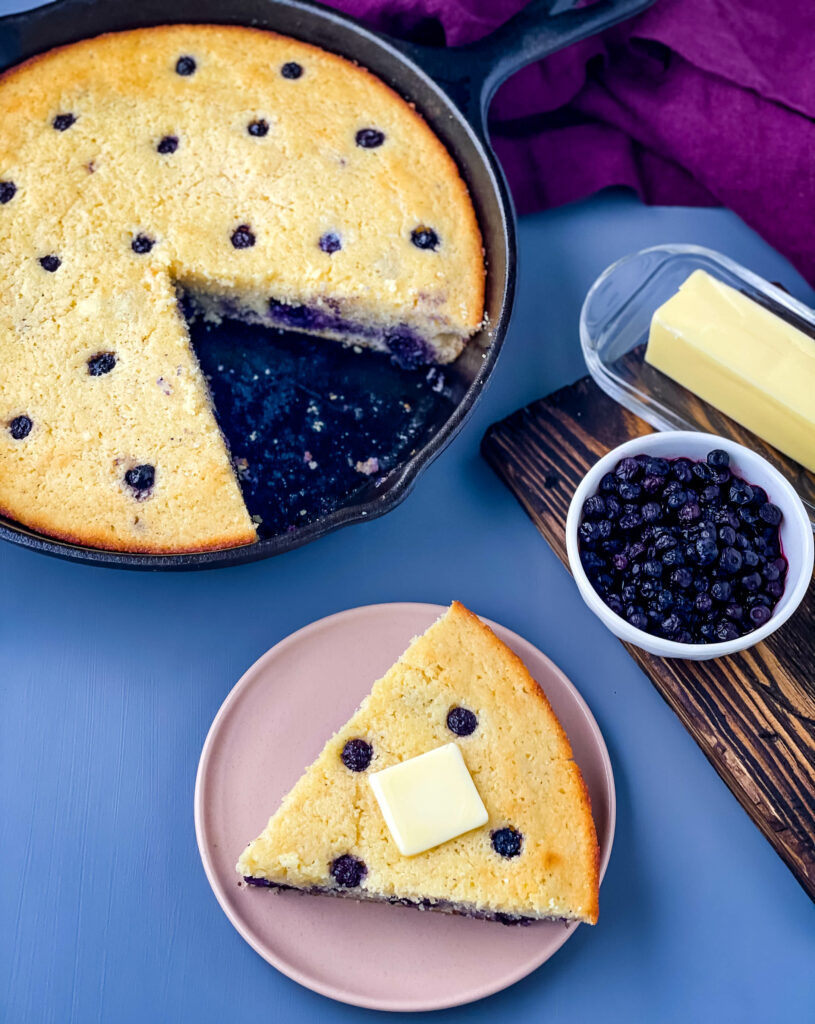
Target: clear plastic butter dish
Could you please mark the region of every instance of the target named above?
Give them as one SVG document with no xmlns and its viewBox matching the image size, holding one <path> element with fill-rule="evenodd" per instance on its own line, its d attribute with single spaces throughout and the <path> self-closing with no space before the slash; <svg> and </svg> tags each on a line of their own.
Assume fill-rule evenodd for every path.
<svg viewBox="0 0 815 1024">
<path fill-rule="evenodd" d="M 677 291 L 693 271 L 700 269 L 738 290 L 809 335 L 815 344 L 815 311 L 772 284 L 721 254 L 699 247 L 678 244 L 653 247 L 625 257 L 608 267 L 589 290 L 580 313 L 580 339 L 589 374 L 603 391 L 658 430 L 689 429 L 713 433 L 741 443 L 763 455 L 793 484 L 807 509 L 815 529 L 815 474 L 645 362 L 644 357 L 652 314 Z"/>
</svg>

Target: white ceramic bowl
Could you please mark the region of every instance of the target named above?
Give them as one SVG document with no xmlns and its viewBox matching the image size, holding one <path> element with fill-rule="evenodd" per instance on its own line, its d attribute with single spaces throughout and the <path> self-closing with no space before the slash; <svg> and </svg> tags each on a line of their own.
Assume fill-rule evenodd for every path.
<svg viewBox="0 0 815 1024">
<path fill-rule="evenodd" d="M 657 656 L 701 660 L 728 655 L 748 648 L 763 640 L 789 618 L 803 598 L 812 579 L 814 550 L 812 528 L 805 508 L 794 489 L 781 474 L 762 457 L 739 444 L 714 435 L 692 431 L 665 431 L 636 438 L 615 448 L 597 462 L 584 477 L 572 498 L 566 522 L 567 551 L 571 570 L 584 601 L 617 637 Z M 771 501 L 782 509 L 783 517 L 780 528 L 783 553 L 789 564 L 784 592 L 767 623 L 738 639 L 708 644 L 690 644 L 664 639 L 639 630 L 609 608 L 594 589 L 581 564 L 578 545 L 578 532 L 585 500 L 597 492 L 601 478 L 623 458 L 643 453 L 666 458 L 686 457 L 695 460 L 704 460 L 708 452 L 716 448 L 728 451 L 732 471 L 747 481 L 763 487 Z"/>
</svg>

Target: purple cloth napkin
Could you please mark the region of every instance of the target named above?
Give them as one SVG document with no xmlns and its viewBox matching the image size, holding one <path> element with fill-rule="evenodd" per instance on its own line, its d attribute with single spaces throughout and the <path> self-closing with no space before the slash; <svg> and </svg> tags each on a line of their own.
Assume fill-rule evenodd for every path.
<svg viewBox="0 0 815 1024">
<path fill-rule="evenodd" d="M 724 205 L 731 208 L 795 264 L 813 285 L 815 277 L 815 4 L 794 0 L 657 0 L 656 5 L 634 20 L 522 70 L 499 90 L 490 112 L 492 138 L 511 185 L 519 212 L 538 210 L 574 200 L 611 185 L 631 186 L 646 203 L 680 205 Z M 423 42 L 459 45 L 484 36 L 524 6 L 523 0 L 328 0 L 377 29 Z"/>
</svg>

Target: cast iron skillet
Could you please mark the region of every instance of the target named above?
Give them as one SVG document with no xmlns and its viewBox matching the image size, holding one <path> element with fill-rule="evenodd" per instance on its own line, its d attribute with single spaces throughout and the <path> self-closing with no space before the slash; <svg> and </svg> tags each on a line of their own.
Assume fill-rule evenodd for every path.
<svg viewBox="0 0 815 1024">
<path fill-rule="evenodd" d="M 407 495 L 418 474 L 450 441 L 463 424 L 493 370 L 508 325 L 516 277 L 516 247 L 514 213 L 506 182 L 489 144 L 486 127 L 487 107 L 497 87 L 516 70 L 557 50 L 600 31 L 646 8 L 654 0 L 603 0 L 586 8 L 553 13 L 564 6 L 564 0 L 535 0 L 487 39 L 455 49 L 435 49 L 382 37 L 329 8 L 299 0 L 138 0 L 60 0 L 52 5 L 0 19 L 0 71 L 50 48 L 106 32 L 167 23 L 232 23 L 265 28 L 306 41 L 355 60 L 383 79 L 420 111 L 454 157 L 471 192 L 483 236 L 488 271 L 486 297 L 487 327 L 475 337 L 452 367 L 445 369 L 447 388 L 455 403 L 449 416 L 421 448 L 390 472 L 382 487 L 366 489 L 361 499 L 327 514 L 309 524 L 237 549 L 177 555 L 151 555 L 109 552 L 69 544 L 38 535 L 13 522 L 0 519 L 0 537 L 28 548 L 67 559 L 110 567 L 160 570 L 220 567 L 265 558 L 304 544 L 342 526 L 387 513 Z"/>
</svg>

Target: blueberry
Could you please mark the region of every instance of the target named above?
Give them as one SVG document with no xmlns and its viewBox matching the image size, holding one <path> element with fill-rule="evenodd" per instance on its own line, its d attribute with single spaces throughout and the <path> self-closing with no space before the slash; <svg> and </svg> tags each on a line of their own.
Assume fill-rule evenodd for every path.
<svg viewBox="0 0 815 1024">
<path fill-rule="evenodd" d="M 767 502 L 760 507 L 759 515 L 762 520 L 772 526 L 778 526 L 782 519 L 782 513 L 780 508 L 772 503 Z"/>
<path fill-rule="evenodd" d="M 721 500 L 721 494 L 719 486 L 716 484 L 710 484 L 703 488 L 700 496 L 703 502 L 709 505 L 716 504 Z"/>
<path fill-rule="evenodd" d="M 756 510 L 749 506 L 741 506 L 738 513 L 740 520 L 747 525 L 753 525 L 758 521 L 759 516 Z"/>
<path fill-rule="evenodd" d="M 11 420 L 8 427 L 10 433 L 13 439 L 18 440 L 24 439 L 31 432 L 33 425 L 32 420 L 26 415 L 20 415 Z"/>
<path fill-rule="evenodd" d="M 647 578 L 642 581 L 639 586 L 639 591 L 640 597 L 644 600 L 649 601 L 657 597 L 660 591 L 659 583 L 654 578 Z"/>
<path fill-rule="evenodd" d="M 752 623 L 755 627 L 759 627 L 768 622 L 771 617 L 772 613 L 770 609 L 762 605 L 756 605 L 750 610 L 749 617 Z"/>
<path fill-rule="evenodd" d="M 670 465 L 668 461 L 659 457 L 649 457 L 646 462 L 645 469 L 646 474 L 659 477 L 666 477 L 670 470 Z"/>
<path fill-rule="evenodd" d="M 719 560 L 719 568 L 724 572 L 730 575 L 737 573 L 742 568 L 743 559 L 742 555 L 738 549 L 734 547 L 726 547 L 721 553 Z"/>
<path fill-rule="evenodd" d="M 704 614 L 710 611 L 713 605 L 713 601 L 709 593 L 699 593 L 694 600 L 694 607 L 696 611 Z"/>
<path fill-rule="evenodd" d="M 618 518 L 622 513 L 622 506 L 617 497 L 611 494 L 610 494 L 605 498 L 606 506 L 606 514 L 609 519 L 613 520 Z"/>
<path fill-rule="evenodd" d="M 608 519 L 602 519 L 596 524 L 599 537 L 601 540 L 605 540 L 611 537 L 613 530 L 613 523 Z"/>
<path fill-rule="evenodd" d="M 135 491 L 139 493 L 148 491 L 153 487 L 155 480 L 155 469 L 153 465 L 149 464 L 140 464 L 126 471 L 124 479 L 127 485 Z"/>
<path fill-rule="evenodd" d="M 248 123 L 247 130 L 248 134 L 254 137 L 264 137 L 268 134 L 269 128 L 268 122 L 264 119 L 258 119 Z"/>
<path fill-rule="evenodd" d="M 448 713 L 446 721 L 448 729 L 456 735 L 462 737 L 471 735 L 477 727 L 478 721 L 477 716 L 471 710 L 461 707 L 454 707 Z"/>
<path fill-rule="evenodd" d="M 747 567 L 753 569 L 760 565 L 760 557 L 753 549 L 748 549 L 743 552 L 743 564 Z"/>
<path fill-rule="evenodd" d="M 663 552 L 677 545 L 677 539 L 673 534 L 666 532 L 658 534 L 655 540 L 654 546 L 657 552 Z M 643 506 L 643 512 L 644 513 L 647 506 Z"/>
<path fill-rule="evenodd" d="M 160 140 L 157 146 L 157 152 L 160 154 L 172 154 L 178 149 L 179 141 L 178 136 L 167 135 Z"/>
<path fill-rule="evenodd" d="M 710 594 L 716 601 L 723 602 L 729 601 L 732 595 L 732 586 L 727 580 L 717 580 L 712 583 Z"/>
<path fill-rule="evenodd" d="M 582 563 L 587 573 L 595 573 L 600 571 L 606 567 L 606 563 L 603 558 L 591 550 L 582 551 L 580 555 Z"/>
<path fill-rule="evenodd" d="M 590 522 L 582 522 L 578 528 L 578 534 L 579 538 L 584 545 L 593 546 L 599 539 L 599 530 L 597 524 Z"/>
<path fill-rule="evenodd" d="M 752 593 L 758 590 L 761 586 L 762 581 L 760 576 L 757 572 L 753 572 L 742 577 L 740 583 L 743 589 L 749 593 Z"/>
<path fill-rule="evenodd" d="M 768 595 L 775 600 L 779 600 L 782 595 L 784 590 L 784 583 L 780 580 L 775 581 L 770 581 L 765 585 L 765 590 Z"/>
<path fill-rule="evenodd" d="M 367 873 L 367 867 L 363 861 L 348 854 L 344 854 L 333 861 L 330 866 L 330 873 L 339 887 L 346 888 L 354 888 L 360 885 Z"/>
<path fill-rule="evenodd" d="M 677 511 L 677 518 L 679 522 L 686 525 L 697 521 L 701 515 L 701 510 L 698 504 L 693 501 L 688 501 Z"/>
<path fill-rule="evenodd" d="M 622 481 L 618 487 L 618 494 L 625 502 L 634 502 L 639 500 L 642 495 L 642 488 L 638 483 L 627 481 Z"/>
<path fill-rule="evenodd" d="M 662 555 L 662 561 L 664 566 L 671 568 L 681 568 L 685 563 L 685 556 L 682 550 L 678 546 L 665 551 Z"/>
<path fill-rule="evenodd" d="M 713 471 L 706 463 L 700 462 L 693 462 L 691 469 L 692 474 L 700 484 L 707 484 L 713 481 Z"/>
<path fill-rule="evenodd" d="M 673 584 L 683 589 L 685 589 L 692 585 L 693 575 L 690 569 L 684 567 L 675 569 L 671 574 L 670 579 Z"/>
<path fill-rule="evenodd" d="M 765 564 L 761 569 L 761 573 L 765 580 L 770 582 L 778 580 L 780 576 L 779 570 L 774 561 L 772 561 Z"/>
<path fill-rule="evenodd" d="M 354 772 L 361 772 L 366 770 L 370 764 L 373 754 L 372 746 L 364 740 L 357 738 L 346 742 L 341 753 L 341 759 L 346 768 Z"/>
<path fill-rule="evenodd" d="M 178 75 L 185 77 L 192 75 L 196 70 L 197 65 L 195 59 L 190 56 L 182 56 L 178 58 L 175 66 L 175 70 Z"/>
<path fill-rule="evenodd" d="M 304 70 L 300 64 L 292 61 L 284 64 L 281 68 L 281 74 L 285 79 L 292 80 L 298 80 L 303 74 Z"/>
<path fill-rule="evenodd" d="M 622 586 L 621 593 L 622 600 L 629 604 L 633 603 L 636 598 L 637 594 L 636 586 L 632 583 L 627 583 Z"/>
<path fill-rule="evenodd" d="M 642 487 L 646 494 L 653 496 L 659 493 L 662 489 L 665 482 L 664 477 L 653 475 L 646 475 L 642 482 Z"/>
<path fill-rule="evenodd" d="M 642 610 L 634 610 L 626 615 L 627 620 L 634 628 L 642 630 L 647 629 L 648 622 L 648 618 Z"/>
<path fill-rule="evenodd" d="M 729 491 L 729 499 L 732 505 L 741 506 L 749 504 L 753 499 L 753 491 L 749 484 L 738 478 L 734 478 Z"/>
<path fill-rule="evenodd" d="M 138 234 L 132 239 L 131 246 L 132 251 L 137 254 L 145 254 L 150 252 L 155 244 L 155 240 L 143 234 Z"/>
<path fill-rule="evenodd" d="M 102 376 L 112 371 L 116 364 L 116 357 L 114 352 L 100 352 L 92 356 L 87 360 L 88 372 L 90 376 Z"/>
<path fill-rule="evenodd" d="M 702 575 L 703 576 L 695 576 L 691 587 L 698 593 L 708 592 L 711 585 L 710 579 L 706 576 Z"/>
<path fill-rule="evenodd" d="M 628 531 L 636 529 L 641 525 L 641 517 L 638 513 L 632 512 L 622 516 L 619 522 L 621 529 Z"/>
<path fill-rule="evenodd" d="M 624 481 L 633 482 L 642 475 L 642 466 L 636 459 L 628 457 L 621 460 L 615 468 L 615 474 Z"/>
<path fill-rule="evenodd" d="M 414 246 L 423 250 L 430 250 L 435 251 L 438 247 L 440 241 L 438 236 L 434 230 L 426 227 L 419 227 L 412 230 L 411 235 L 411 240 Z"/>
<path fill-rule="evenodd" d="M 77 117 L 71 113 L 65 113 L 63 114 L 59 114 L 53 119 L 52 124 L 53 128 L 58 131 L 63 132 L 70 128 L 76 121 Z"/>
<path fill-rule="evenodd" d="M 394 362 L 403 369 L 412 370 L 433 362 L 433 354 L 423 340 L 406 328 L 393 331 L 386 336 L 385 340 Z"/>
<path fill-rule="evenodd" d="M 356 145 L 361 148 L 370 149 L 377 148 L 383 144 L 385 140 L 385 135 L 382 131 L 372 128 L 365 128 L 356 132 L 355 139 Z"/>
<path fill-rule="evenodd" d="M 703 537 L 696 541 L 696 559 L 699 565 L 705 566 L 713 563 L 719 556 L 719 550 L 714 540 Z"/>
<path fill-rule="evenodd" d="M 718 537 L 724 546 L 732 546 L 736 540 L 736 534 L 734 529 L 728 525 L 724 525 L 719 528 L 718 533 Z"/>
<path fill-rule="evenodd" d="M 618 615 L 623 615 L 623 604 L 621 599 L 613 594 L 605 598 L 605 602 L 611 611 Z"/>
<path fill-rule="evenodd" d="M 729 602 L 724 609 L 724 613 L 727 617 L 729 619 L 736 621 L 741 621 L 744 614 L 744 610 L 742 605 L 736 602 Z"/>
<path fill-rule="evenodd" d="M 4 205 L 11 201 L 17 191 L 17 187 L 14 182 L 8 180 L 0 181 L 0 205 Z"/>
<path fill-rule="evenodd" d="M 628 558 L 625 554 L 619 553 L 613 556 L 613 564 L 615 569 L 620 572 L 624 572 L 628 568 L 629 562 Z"/>
<path fill-rule="evenodd" d="M 612 494 L 616 492 L 618 484 L 617 477 L 612 473 L 606 473 L 602 478 L 599 485 L 599 491 L 603 494 Z"/>
<path fill-rule="evenodd" d="M 677 511 L 688 502 L 688 493 L 683 489 L 671 491 L 666 500 L 666 506 L 669 511 Z"/>
<path fill-rule="evenodd" d="M 715 638 L 715 627 L 713 623 L 703 623 L 699 629 L 700 637 L 701 635 L 703 641 L 708 642 L 713 642 Z"/>
<path fill-rule="evenodd" d="M 583 515 L 586 519 L 599 519 L 605 514 L 605 500 L 599 495 L 595 495 L 590 497 L 584 502 L 582 511 Z"/>
<path fill-rule="evenodd" d="M 751 486 L 753 490 L 753 504 L 757 506 L 765 505 L 768 501 L 768 496 L 766 491 L 761 487 L 753 484 Z"/>
<path fill-rule="evenodd" d="M 788 564 L 786 558 L 782 557 L 777 557 L 772 564 L 777 568 L 779 572 L 781 577 L 787 574 Z"/>
<path fill-rule="evenodd" d="M 718 641 L 723 642 L 733 640 L 739 636 L 739 632 L 734 623 L 726 619 L 720 621 L 715 625 L 714 634 Z"/>
<path fill-rule="evenodd" d="M 47 255 L 39 259 L 39 263 L 43 269 L 50 273 L 54 273 L 61 266 L 61 262 L 60 258 L 54 255 Z"/>
<path fill-rule="evenodd" d="M 491 833 L 491 838 L 493 849 L 501 856 L 507 858 L 512 858 L 519 855 L 522 847 L 523 837 L 521 833 L 511 827 L 506 827 L 501 829 L 496 830 Z"/>
<path fill-rule="evenodd" d="M 256 237 L 248 224 L 241 224 L 231 233 L 231 242 L 234 248 L 239 249 L 245 249 L 254 246 L 256 241 Z"/>
<path fill-rule="evenodd" d="M 603 572 L 595 577 L 594 582 L 595 587 L 601 595 L 608 593 L 614 585 L 614 577 L 607 572 Z"/>
<path fill-rule="evenodd" d="M 645 574 L 653 578 L 660 578 L 661 576 L 663 567 L 661 562 L 655 559 L 646 561 L 643 566 L 643 570 Z"/>
<path fill-rule="evenodd" d="M 680 458 L 673 461 L 670 468 L 671 476 L 677 481 L 683 484 L 690 483 L 693 478 L 692 465 L 689 459 Z"/>
<path fill-rule="evenodd" d="M 736 544 L 737 548 L 743 551 L 752 547 L 750 539 L 744 532 L 738 532 L 736 536 Z"/>
<path fill-rule="evenodd" d="M 768 608 L 772 608 L 774 602 L 769 594 L 763 593 L 754 593 L 749 595 L 745 603 L 748 609 L 751 609 L 757 606 L 763 606 Z"/>
<path fill-rule="evenodd" d="M 694 637 L 688 629 L 682 629 L 674 638 L 677 642 L 684 643 L 690 643 L 694 642 Z"/>
<path fill-rule="evenodd" d="M 319 248 L 324 252 L 330 255 L 342 249 L 342 244 L 339 235 L 333 232 L 327 232 L 320 237 L 319 242 Z"/>
<path fill-rule="evenodd" d="M 682 624 L 679 618 L 676 614 L 671 614 L 661 622 L 661 629 L 664 634 L 669 637 L 679 632 L 682 626 Z"/>
<path fill-rule="evenodd" d="M 663 589 L 659 594 L 657 598 L 656 605 L 657 610 L 661 613 L 664 613 L 671 610 L 675 604 L 675 596 L 671 590 Z"/>
<path fill-rule="evenodd" d="M 714 468 L 729 468 L 730 460 L 729 454 L 725 450 L 719 449 L 714 449 L 707 454 L 706 461 L 708 465 Z"/>
</svg>

